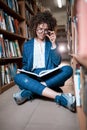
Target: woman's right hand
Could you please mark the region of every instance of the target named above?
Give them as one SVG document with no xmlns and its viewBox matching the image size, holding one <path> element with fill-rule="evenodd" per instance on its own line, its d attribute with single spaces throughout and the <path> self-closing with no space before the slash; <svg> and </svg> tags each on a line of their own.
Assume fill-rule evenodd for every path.
<svg viewBox="0 0 87 130">
<path fill-rule="evenodd" d="M 20 73 L 17 69 L 17 74 Z"/>
</svg>

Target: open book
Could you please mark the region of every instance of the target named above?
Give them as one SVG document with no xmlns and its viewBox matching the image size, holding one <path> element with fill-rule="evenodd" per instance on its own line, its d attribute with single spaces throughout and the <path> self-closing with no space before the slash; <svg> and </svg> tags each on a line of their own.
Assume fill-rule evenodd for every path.
<svg viewBox="0 0 87 130">
<path fill-rule="evenodd" d="M 49 75 L 50 74 L 54 73 L 52 72 L 57 72 L 59 69 L 59 67 L 54 68 L 49 70 L 44 70 L 42 71 L 38 74 L 28 71 L 27 71 L 23 69 L 18 69 L 19 72 L 25 73 L 31 76 L 37 77 L 38 78 L 42 78 Z"/>
</svg>

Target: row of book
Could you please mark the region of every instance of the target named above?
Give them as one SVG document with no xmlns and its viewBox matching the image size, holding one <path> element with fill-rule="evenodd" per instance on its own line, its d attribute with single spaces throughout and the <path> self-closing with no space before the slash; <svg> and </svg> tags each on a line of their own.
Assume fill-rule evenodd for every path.
<svg viewBox="0 0 87 130">
<path fill-rule="evenodd" d="M 27 23 L 29 23 L 29 22 L 32 17 L 32 15 L 29 10 L 25 9 L 25 14 Z"/>
<path fill-rule="evenodd" d="M 6 58 L 17 57 L 21 57 L 21 53 L 20 48 L 18 42 L 18 40 L 11 41 L 7 39 L 4 39 L 2 34 L 0 34 L 0 58 Z"/>
<path fill-rule="evenodd" d="M 33 6 L 34 0 L 26 0 L 26 4 L 28 7 L 28 9 L 29 7 L 32 12 L 34 11 L 34 7 Z"/>
<path fill-rule="evenodd" d="M 25 27 L 26 33 L 26 37 L 27 39 L 31 39 L 32 36 L 31 35 L 30 28 L 27 24 Z"/>
<path fill-rule="evenodd" d="M 26 27 L 25 31 L 26 29 L 26 38 L 31 38 L 30 28 L 29 23 L 30 25 L 30 20 L 32 17 L 33 16 L 27 8 L 25 10 L 26 23 L 25 27 Z"/>
<path fill-rule="evenodd" d="M 21 34 L 21 30 L 19 26 L 19 21 L 16 19 L 15 19 L 6 13 L 1 9 L 0 10 L 0 28 L 8 31 L 13 33 L 20 34 Z"/>
<path fill-rule="evenodd" d="M 0 68 L 0 87 L 4 86 L 5 84 L 9 84 L 13 79 L 17 71 L 17 64 L 15 63 L 10 63 L 6 65 L 1 65 Z"/>
<path fill-rule="evenodd" d="M 8 7 L 9 5 L 9 9 L 10 8 L 15 11 L 15 12 L 19 14 L 19 8 L 17 0 L 2 0 Z"/>
</svg>

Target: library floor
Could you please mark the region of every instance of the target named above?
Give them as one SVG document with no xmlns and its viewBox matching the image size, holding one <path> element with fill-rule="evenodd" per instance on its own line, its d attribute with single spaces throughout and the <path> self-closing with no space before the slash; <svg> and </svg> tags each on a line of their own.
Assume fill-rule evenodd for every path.
<svg viewBox="0 0 87 130">
<path fill-rule="evenodd" d="M 15 84 L 15 86 L 6 91 L 0 95 L 0 130 L 80 130 L 79 125 L 77 113 L 73 113 L 61 106 L 59 106 L 54 102 L 47 99 L 41 98 L 35 99 L 31 102 L 32 101 L 29 101 L 23 104 L 18 106 L 13 99 L 12 94 L 18 91 L 18 88 Z M 62 88 L 64 92 L 74 92 L 73 89 L 73 85 L 72 78 L 70 78 L 65 84 Z"/>
</svg>

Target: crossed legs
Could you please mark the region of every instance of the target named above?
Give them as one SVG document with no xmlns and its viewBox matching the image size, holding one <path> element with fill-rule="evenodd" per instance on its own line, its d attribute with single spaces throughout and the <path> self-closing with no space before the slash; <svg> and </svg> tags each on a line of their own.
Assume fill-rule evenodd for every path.
<svg viewBox="0 0 87 130">
<path fill-rule="evenodd" d="M 64 67 L 63 66 L 60 72 L 61 73 L 56 74 L 52 77 L 44 80 L 45 81 L 45 85 L 44 83 L 32 78 L 27 75 L 21 73 L 16 75 L 14 79 L 16 84 L 20 87 L 19 88 L 23 90 L 22 92 L 15 95 L 14 94 L 14 98 L 18 104 L 19 104 L 23 103 L 26 99 L 30 99 L 30 98 L 34 93 L 40 95 L 53 99 L 56 103 L 60 104 L 65 107 L 72 111 L 73 112 L 77 111 L 76 110 L 75 100 L 75 96 L 74 96 L 71 94 L 62 94 L 55 91 L 53 89 L 58 83 L 58 86 L 62 82 L 64 83 L 72 74 L 72 69 L 67 66 Z M 69 72 L 64 71 L 66 70 Z"/>
<path fill-rule="evenodd" d="M 48 98 L 52 98 L 54 99 L 56 95 L 60 94 L 59 93 L 55 91 L 54 92 L 55 85 L 56 87 L 61 86 L 61 83 L 65 84 L 63 83 L 70 77 L 71 77 L 73 72 L 71 67 L 69 66 L 65 66 L 61 68 L 59 72 L 58 70 L 58 73 L 49 78 L 44 80 L 45 84 L 46 83 L 45 85 L 40 82 L 39 81 L 32 78 L 27 75 L 21 73 L 16 75 L 14 79 L 15 83 L 19 86 L 20 89 L 25 89 L 27 92 L 28 90 L 36 94 L 48 97 Z"/>
</svg>

